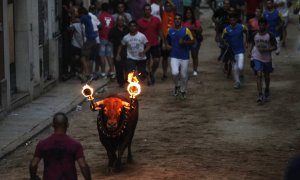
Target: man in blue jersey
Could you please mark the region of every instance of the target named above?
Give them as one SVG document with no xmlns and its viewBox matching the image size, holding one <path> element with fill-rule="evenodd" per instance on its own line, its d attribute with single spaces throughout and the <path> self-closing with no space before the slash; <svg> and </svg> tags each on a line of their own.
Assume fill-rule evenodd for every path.
<svg viewBox="0 0 300 180">
<path fill-rule="evenodd" d="M 263 13 L 263 17 L 267 20 L 268 26 L 268 30 L 275 36 L 277 43 L 277 48 L 275 52 L 277 56 L 278 55 L 280 54 L 280 41 L 281 31 L 283 24 L 282 16 L 280 12 L 274 7 L 274 1 L 272 0 L 267 0 L 266 3 L 266 9 Z"/>
<path fill-rule="evenodd" d="M 190 48 L 189 46 L 193 45 L 195 41 L 190 30 L 188 28 L 184 27 L 181 26 L 182 21 L 182 17 L 180 14 L 176 14 L 174 20 L 174 27 L 169 29 L 168 32 L 167 38 L 169 43 L 167 46 L 171 51 L 170 55 L 171 63 L 171 68 L 173 79 L 175 86 L 174 92 L 174 96 L 178 96 L 180 92 L 182 100 L 186 98 L 186 93 L 188 77 L 189 52 Z"/>
<path fill-rule="evenodd" d="M 224 29 L 222 36 L 225 41 L 228 45 L 229 47 L 232 51 L 234 55 L 234 60 L 232 68 L 234 79 L 235 80 L 234 87 L 235 89 L 239 89 L 241 85 L 241 81 L 240 80 L 243 75 L 242 73 L 244 65 L 244 58 L 245 48 L 247 48 L 248 32 L 247 28 L 245 25 L 237 23 L 238 21 L 238 15 L 232 13 L 229 17 L 229 21 L 230 25 L 229 25 L 225 28 Z M 246 36 L 246 40 L 244 40 L 244 33 Z"/>
</svg>

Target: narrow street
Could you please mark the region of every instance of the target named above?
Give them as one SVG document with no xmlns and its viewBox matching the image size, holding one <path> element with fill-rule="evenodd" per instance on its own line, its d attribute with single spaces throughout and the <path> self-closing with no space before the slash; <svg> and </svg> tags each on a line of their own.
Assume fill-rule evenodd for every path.
<svg viewBox="0 0 300 180">
<path fill-rule="evenodd" d="M 122 172 L 107 175 L 106 170 L 108 159 L 104 148 L 99 140 L 96 124 L 97 112 L 90 112 L 88 101 L 82 104 L 82 110 L 74 111 L 69 114 L 70 126 L 68 133 L 82 143 L 87 161 L 91 169 L 93 179 L 131 179 L 135 180 L 150 179 L 174 179 L 233 180 L 279 180 L 283 178 L 286 167 L 290 158 L 300 152 L 300 60 L 300 51 L 297 51 L 299 38 L 298 17 L 291 13 L 290 23 L 288 29 L 287 47 L 283 48 L 279 56 L 274 57 L 275 70 L 271 77 L 271 101 L 261 105 L 256 104 L 257 93 L 255 77 L 249 66 L 249 59 L 245 57 L 245 79 L 241 89 L 237 90 L 233 89 L 233 80 L 226 78 L 222 71 L 222 64 L 216 60 L 219 52 L 214 39 L 214 32 L 211 26 L 211 11 L 207 9 L 202 9 L 201 19 L 204 31 L 204 40 L 199 53 L 199 68 L 200 74 L 196 77 L 190 76 L 188 88 L 187 100 L 181 100 L 172 96 L 173 84 L 170 73 L 166 82 L 161 82 L 161 67 L 160 67 L 155 85 L 148 87 L 145 82 L 142 86 L 142 94 L 138 97 L 139 103 L 139 120 L 133 140 L 132 149 L 134 164 L 126 164 L 126 151 L 123 158 L 124 168 Z M 2 180 L 17 180 L 29 178 L 28 166 L 34 152 L 37 142 L 52 133 L 53 129 L 49 128 L 0 162 L 0 172 Z M 126 93 L 125 89 L 120 89 L 116 82 L 112 82 L 100 92 L 96 93 L 99 100 L 113 93 Z M 40 162 L 39 174 L 41 177 L 43 166 Z M 192 75 L 192 64 L 190 64 L 190 75 Z M 83 179 L 79 170 L 79 179 Z M 82 89 L 73 89 L 74 92 Z"/>
</svg>

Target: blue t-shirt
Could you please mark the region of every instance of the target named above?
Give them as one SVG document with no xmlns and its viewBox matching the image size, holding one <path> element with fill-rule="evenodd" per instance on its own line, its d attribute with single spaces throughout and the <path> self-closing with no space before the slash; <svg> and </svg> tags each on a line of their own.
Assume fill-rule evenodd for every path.
<svg viewBox="0 0 300 180">
<path fill-rule="evenodd" d="M 236 24 L 235 28 L 230 25 L 225 28 L 223 32 L 223 39 L 225 39 L 228 43 L 232 50 L 234 54 L 245 53 L 244 43 L 243 32 L 245 30 L 247 30 L 246 26 L 245 26 L 241 24 Z"/>
<path fill-rule="evenodd" d="M 90 41 L 95 40 L 97 36 L 97 32 L 94 31 L 92 21 L 91 16 L 87 15 L 82 15 L 80 18 L 81 23 L 84 24 L 85 28 L 85 35 L 88 41 Z"/>
<path fill-rule="evenodd" d="M 277 9 L 275 9 L 271 11 L 266 10 L 265 12 L 264 10 L 263 17 L 267 20 L 268 26 L 269 31 L 275 35 L 275 37 L 277 37 L 281 35 L 281 32 L 276 30 L 276 28 L 281 22 L 281 15 Z"/>
<path fill-rule="evenodd" d="M 168 37 L 170 41 L 171 47 L 172 45 L 170 56 L 171 57 L 186 60 L 190 59 L 189 58 L 189 54 L 190 46 L 186 45 L 180 45 L 179 42 L 181 39 L 184 40 L 193 40 L 193 37 L 191 32 L 188 28 L 184 27 L 183 27 L 179 29 L 171 28 L 168 31 Z"/>
</svg>

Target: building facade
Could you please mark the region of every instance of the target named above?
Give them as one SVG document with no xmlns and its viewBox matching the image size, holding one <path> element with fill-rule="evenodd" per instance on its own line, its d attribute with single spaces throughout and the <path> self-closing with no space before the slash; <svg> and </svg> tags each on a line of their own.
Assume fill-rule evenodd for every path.
<svg viewBox="0 0 300 180">
<path fill-rule="evenodd" d="M 63 34 L 61 31 L 62 24 L 63 4 L 69 4 L 70 0 L 0 0 L 0 88 L 0 118 L 2 118 L 10 111 L 37 98 L 43 93 L 57 84 L 62 73 L 63 55 Z M 88 6 L 91 1 L 88 0 L 83 2 L 84 6 Z"/>
</svg>

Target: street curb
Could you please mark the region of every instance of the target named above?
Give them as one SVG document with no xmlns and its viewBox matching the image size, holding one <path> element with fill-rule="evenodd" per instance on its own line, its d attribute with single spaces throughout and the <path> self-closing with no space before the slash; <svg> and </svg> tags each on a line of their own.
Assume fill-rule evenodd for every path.
<svg viewBox="0 0 300 180">
<path fill-rule="evenodd" d="M 42 121 L 38 124 L 30 129 L 29 132 L 25 132 L 22 136 L 14 141 L 10 144 L 5 147 L 6 148 L 1 149 L 0 156 L 0 161 L 15 151 L 20 147 L 26 145 L 26 146 L 32 142 L 30 140 L 37 136 L 39 134 L 43 131 L 51 126 L 52 121 L 52 117 L 48 117 L 48 118 Z M 85 97 L 82 97 L 82 95 L 79 95 L 67 106 L 58 111 L 58 112 L 62 112 L 67 114 L 71 112 L 75 109 L 78 104 L 82 104 L 86 99 Z M 111 79 L 107 79 L 103 84 L 96 88 L 96 92 L 97 91 L 109 84 L 110 80 Z"/>
</svg>

